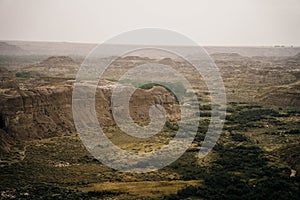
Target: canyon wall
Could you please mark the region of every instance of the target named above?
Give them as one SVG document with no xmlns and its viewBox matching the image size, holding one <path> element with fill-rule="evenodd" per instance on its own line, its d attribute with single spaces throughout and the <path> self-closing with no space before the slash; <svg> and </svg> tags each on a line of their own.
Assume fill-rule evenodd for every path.
<svg viewBox="0 0 300 200">
<path fill-rule="evenodd" d="M 0 153 L 10 152 L 10 147 L 18 141 L 43 138 L 76 133 L 72 115 L 72 93 L 73 87 L 71 82 L 65 82 L 46 84 L 37 86 L 33 86 L 28 83 L 14 81 L 2 77 L 0 92 Z M 130 114 L 134 121 L 146 121 L 150 118 L 148 114 L 150 106 L 156 104 L 155 99 L 159 99 L 163 102 L 159 102 L 165 109 L 170 120 L 180 119 L 180 112 L 175 97 L 162 87 L 154 87 L 148 90 L 137 89 L 130 101 Z M 110 100 L 114 83 L 105 82 L 98 86 L 96 97 L 96 108 L 100 124 L 104 126 L 110 126 L 115 124 L 113 119 Z"/>
</svg>

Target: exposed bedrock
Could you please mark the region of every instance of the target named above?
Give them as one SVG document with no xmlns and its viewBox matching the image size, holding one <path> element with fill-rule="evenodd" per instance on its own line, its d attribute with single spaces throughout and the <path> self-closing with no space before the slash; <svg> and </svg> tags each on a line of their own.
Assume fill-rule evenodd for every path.
<svg viewBox="0 0 300 200">
<path fill-rule="evenodd" d="M 73 88 L 71 84 L 62 84 L 60 85 L 49 85 L 39 86 L 29 89 L 25 86 L 14 88 L 0 88 L 0 150 L 2 153 L 10 150 L 11 145 L 18 141 L 23 140 L 36 139 L 50 137 L 75 133 L 75 129 L 72 112 L 72 92 Z M 157 103 L 161 104 L 166 110 L 169 120 L 180 119 L 180 110 L 178 105 L 174 96 L 165 89 L 161 87 L 154 87 L 148 90 L 138 89 L 132 95 L 129 105 L 130 113 L 133 120 L 137 122 L 149 120 L 149 107 Z M 101 125 L 106 126 L 114 125 L 115 123 L 112 116 L 111 101 L 112 90 L 114 83 L 108 83 L 98 86 L 96 97 L 96 108 L 99 121 Z M 156 102 L 158 98 L 161 102 Z"/>
</svg>

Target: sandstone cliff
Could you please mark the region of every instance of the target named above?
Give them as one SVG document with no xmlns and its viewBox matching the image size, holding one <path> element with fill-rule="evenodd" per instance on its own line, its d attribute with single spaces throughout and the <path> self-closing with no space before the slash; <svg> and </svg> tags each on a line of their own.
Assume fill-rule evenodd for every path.
<svg viewBox="0 0 300 200">
<path fill-rule="evenodd" d="M 74 123 L 72 117 L 72 82 L 64 80 L 45 80 L 44 84 L 34 85 L 34 80 L 19 79 L 14 81 L 2 78 L 2 83 L 0 89 L 0 152 L 8 152 L 11 145 L 18 141 L 23 140 L 35 139 L 75 133 Z M 130 113 L 133 120 L 137 122 L 142 121 L 147 121 L 149 118 L 148 113 L 150 106 L 155 104 L 155 98 L 161 99 L 161 104 L 166 110 L 170 120 L 174 120 L 179 118 L 180 112 L 174 96 L 165 89 L 160 87 L 154 87 L 149 90 L 137 89 L 130 101 Z M 96 108 L 100 124 L 106 126 L 114 125 L 115 123 L 113 119 L 110 100 L 114 83 L 104 81 L 100 84 L 97 91 L 96 100 Z M 37 82 L 41 83 L 43 81 L 39 80 Z M 11 81 L 11 85 L 6 83 Z"/>
<path fill-rule="evenodd" d="M 74 132 L 74 128 L 72 120 L 71 105 L 71 98 L 72 90 L 70 85 L 64 86 L 41 86 L 29 90 L 19 89 L 20 85 L 17 89 L 2 89 L 0 95 L 0 127 L 1 131 L 0 146 L 0 151 L 9 151 L 9 145 L 19 140 L 35 139 L 40 138 L 64 134 L 68 134 Z"/>
</svg>

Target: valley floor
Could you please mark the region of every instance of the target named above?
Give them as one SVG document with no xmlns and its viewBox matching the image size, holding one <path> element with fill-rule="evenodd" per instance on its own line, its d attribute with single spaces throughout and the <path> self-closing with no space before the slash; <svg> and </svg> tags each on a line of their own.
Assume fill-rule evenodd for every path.
<svg viewBox="0 0 300 200">
<path fill-rule="evenodd" d="M 1 165 L 0 184 L 1 198 L 6 199 L 13 197 L 21 199 L 57 198 L 70 199 L 183 199 L 187 198 L 204 199 L 237 199 L 241 198 L 254 199 L 299 199 L 299 193 L 300 181 L 298 173 L 300 172 L 300 139 L 299 110 L 295 108 L 282 108 L 266 106 L 250 103 L 237 103 L 233 102 L 229 104 L 227 117 L 223 132 L 217 144 L 209 155 L 202 159 L 197 158 L 197 154 L 204 138 L 208 123 L 207 117 L 201 117 L 198 133 L 191 147 L 180 159 L 161 170 L 147 173 L 135 174 L 116 171 L 103 165 L 86 151 L 77 135 L 55 137 L 29 141 L 15 145 L 13 151 L 1 158 Z M 135 145 L 118 131 L 115 127 L 107 127 L 106 134 L 111 138 L 113 142 L 125 149 L 133 151 L 146 151 L 156 148 L 159 143 L 158 138 Z M 166 127 L 163 132 L 165 137 L 171 137 L 173 132 Z M 203 108 L 202 112 L 209 112 L 208 107 Z M 292 171 L 297 172 L 293 176 Z"/>
</svg>

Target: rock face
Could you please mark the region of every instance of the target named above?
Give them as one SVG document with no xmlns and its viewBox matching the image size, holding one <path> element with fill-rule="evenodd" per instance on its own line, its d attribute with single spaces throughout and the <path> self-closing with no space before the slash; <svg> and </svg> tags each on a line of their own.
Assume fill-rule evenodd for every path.
<svg viewBox="0 0 300 200">
<path fill-rule="evenodd" d="M 150 122 L 149 113 L 150 107 L 156 104 L 161 105 L 165 110 L 169 121 L 174 121 L 180 118 L 180 111 L 179 106 L 176 102 L 175 97 L 164 88 L 156 86 L 148 90 L 140 89 L 136 90 L 131 97 L 129 103 L 129 109 L 130 115 L 133 120 L 138 123 L 144 124 Z M 111 103 L 111 98 L 114 85 L 105 85 L 98 88 L 96 95 L 96 108 L 100 124 L 105 126 L 108 125 L 115 125 L 115 122 L 113 118 L 112 111 L 111 107 L 113 106 Z"/>
<path fill-rule="evenodd" d="M 75 129 L 72 114 L 72 94 L 73 86 L 69 83 L 60 84 L 53 86 L 53 83 L 40 86 L 35 86 L 28 89 L 26 84 L 23 83 L 22 88 L 20 83 L 16 82 L 14 86 L 18 88 L 11 88 L 4 87 L 0 88 L 0 153 L 7 152 L 10 150 L 10 146 L 17 141 L 35 139 L 75 133 Z M 174 120 L 179 118 L 180 112 L 174 96 L 169 93 L 166 89 L 159 87 L 155 87 L 149 90 L 137 89 L 131 98 L 130 103 L 130 114 L 135 122 L 150 119 L 148 114 L 150 106 L 159 103 L 165 108 L 170 120 Z M 104 82 L 98 87 L 96 97 L 96 108 L 100 124 L 106 126 L 114 125 L 115 123 L 113 119 L 110 100 L 112 92 L 113 83 Z M 155 99 L 160 99 L 161 102 L 155 102 Z"/>
<path fill-rule="evenodd" d="M 0 128 L 2 132 L 1 134 L 0 151 L 9 151 L 9 144 L 12 144 L 16 141 L 21 140 L 34 139 L 72 133 L 75 129 L 72 121 L 71 104 L 71 99 L 72 91 L 71 86 L 50 87 L 44 86 L 42 87 L 38 87 L 33 90 L 25 90 L 17 89 L 6 94 L 1 94 L 0 107 Z"/>
</svg>

